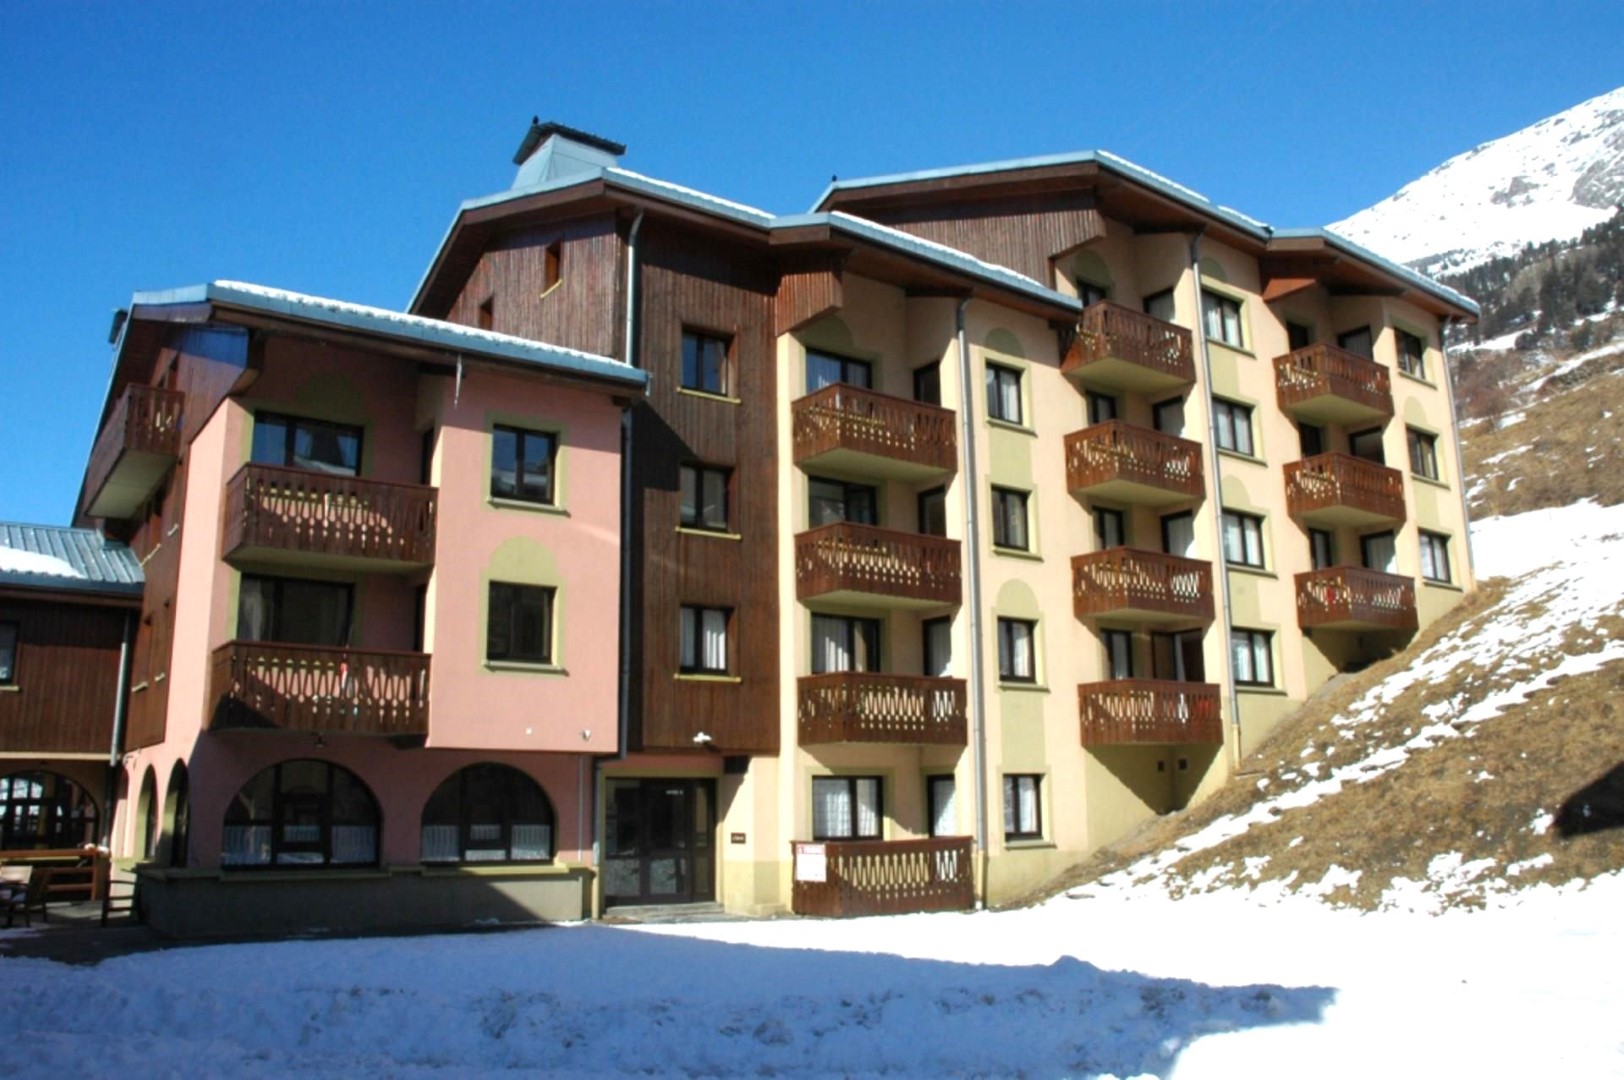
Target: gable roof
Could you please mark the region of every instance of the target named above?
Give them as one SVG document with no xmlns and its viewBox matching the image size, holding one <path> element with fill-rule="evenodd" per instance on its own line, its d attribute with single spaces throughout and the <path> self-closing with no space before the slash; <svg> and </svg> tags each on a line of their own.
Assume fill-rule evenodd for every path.
<svg viewBox="0 0 1624 1080">
<path fill-rule="evenodd" d="M 0 586 L 8 586 L 141 597 L 145 579 L 140 562 L 126 545 L 106 538 L 94 530 L 54 526 L 0 523 Z"/>
</svg>

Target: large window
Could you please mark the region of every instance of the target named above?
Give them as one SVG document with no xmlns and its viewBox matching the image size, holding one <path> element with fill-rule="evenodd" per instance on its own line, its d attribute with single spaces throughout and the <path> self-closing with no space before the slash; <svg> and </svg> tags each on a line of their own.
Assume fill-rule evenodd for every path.
<svg viewBox="0 0 1624 1080">
<path fill-rule="evenodd" d="M 552 587 L 492 582 L 489 587 L 486 658 L 490 660 L 548 664 L 552 662 L 553 614 L 555 591 Z"/>
<path fill-rule="evenodd" d="M 1035 649 L 1036 625 L 1035 621 L 1000 617 L 997 621 L 999 676 L 1002 682 L 1035 683 L 1037 679 Z"/>
<path fill-rule="evenodd" d="M 13 685 L 16 681 L 16 667 L 18 632 L 18 624 L 13 622 L 0 622 L 0 685 Z"/>
<path fill-rule="evenodd" d="M 872 384 L 872 363 L 832 354 L 808 350 L 806 358 L 807 393 L 811 393 L 829 385 L 841 383 L 861 388 L 870 388 Z"/>
<path fill-rule="evenodd" d="M 1024 424 L 1024 418 L 1021 388 L 1022 373 L 1019 369 L 987 362 L 985 372 L 988 417 L 1013 424 Z"/>
<path fill-rule="evenodd" d="M 466 766 L 441 783 L 425 805 L 422 816 L 420 859 L 426 863 L 545 862 L 553 856 L 554 813 L 544 791 L 531 777 L 512 767 L 491 763 Z"/>
<path fill-rule="evenodd" d="M 0 777 L 0 850 L 50 849 L 57 850 L 76 848 L 99 840 L 97 808 L 88 792 L 68 778 L 47 771 L 27 771 Z"/>
<path fill-rule="evenodd" d="M 881 777 L 863 777 L 814 777 L 812 783 L 813 807 L 813 840 L 840 840 L 881 839 L 883 814 Z"/>
<path fill-rule="evenodd" d="M 680 609 L 679 628 L 679 667 L 682 672 L 705 674 L 726 674 L 729 670 L 728 647 L 728 630 L 731 614 L 727 609 L 693 606 L 684 606 Z"/>
<path fill-rule="evenodd" d="M 321 760 L 303 759 L 282 762 L 259 773 L 239 790 L 226 810 L 222 835 L 221 864 L 227 867 L 271 866 L 300 867 L 376 865 L 378 858 L 379 809 L 371 793 L 361 779 L 342 767 Z"/>
<path fill-rule="evenodd" d="M 682 360 L 681 387 L 719 396 L 729 394 L 731 382 L 729 358 L 730 342 L 727 338 L 685 329 L 682 334 Z"/>
<path fill-rule="evenodd" d="M 1420 379 L 1426 379 L 1425 360 L 1425 343 L 1421 337 L 1403 330 L 1395 330 L 1399 370 Z"/>
<path fill-rule="evenodd" d="M 1006 841 L 1042 839 L 1042 826 L 1040 801 L 1041 785 L 1041 776 L 1028 774 L 1020 775 L 1011 774 L 1003 777 L 1004 815 L 1004 837 Z"/>
<path fill-rule="evenodd" d="M 1260 568 L 1264 567 L 1263 528 L 1263 518 L 1254 515 L 1231 511 L 1223 511 L 1222 518 L 1223 544 L 1225 560 L 1229 564 Z"/>
<path fill-rule="evenodd" d="M 1006 488 L 992 487 L 993 541 L 994 546 L 1024 551 L 1030 548 L 1028 524 L 1028 493 Z"/>
<path fill-rule="evenodd" d="M 840 522 L 869 525 L 877 525 L 878 489 L 874 486 L 813 477 L 808 481 L 809 503 L 809 526 L 813 527 Z"/>
<path fill-rule="evenodd" d="M 1447 583 L 1452 580 L 1448 553 L 1448 537 L 1439 534 L 1422 531 L 1419 534 L 1421 573 L 1423 578 L 1429 581 Z"/>
<path fill-rule="evenodd" d="M 1235 681 L 1238 685 L 1257 686 L 1274 686 L 1274 679 L 1272 665 L 1272 634 L 1266 631 L 1232 628 L 1231 635 Z"/>
<path fill-rule="evenodd" d="M 1206 337 L 1236 348 L 1244 348 L 1244 337 L 1242 327 L 1242 303 L 1231 297 L 1203 289 L 1202 296 L 1204 327 Z"/>
<path fill-rule="evenodd" d="M 246 641 L 262 641 L 335 647 L 347 645 L 350 637 L 353 587 L 347 584 L 245 574 L 241 577 L 236 638 Z"/>
<path fill-rule="evenodd" d="M 255 415 L 250 459 L 254 462 L 343 475 L 357 475 L 359 466 L 362 431 L 359 427 L 294 417 L 262 411 Z"/>
<path fill-rule="evenodd" d="M 1252 428 L 1252 407 L 1223 399 L 1215 398 L 1213 403 L 1217 445 L 1222 449 L 1249 456 L 1256 456 Z"/>
<path fill-rule="evenodd" d="M 1436 436 L 1413 428 L 1407 428 L 1406 432 L 1411 473 L 1417 476 L 1433 480 L 1439 480 Z"/>
<path fill-rule="evenodd" d="M 505 498 L 550 505 L 555 503 L 555 481 L 558 440 L 556 434 L 498 426 L 493 428 L 490 494 L 493 498 Z"/>
<path fill-rule="evenodd" d="M 811 666 L 813 674 L 853 671 L 864 672 L 880 670 L 881 625 L 878 619 L 823 615 L 812 615 L 812 648 Z"/>
<path fill-rule="evenodd" d="M 679 467 L 680 483 L 680 523 L 683 527 L 714 531 L 727 531 L 729 527 L 729 493 L 731 470 L 697 465 L 683 465 Z"/>
</svg>

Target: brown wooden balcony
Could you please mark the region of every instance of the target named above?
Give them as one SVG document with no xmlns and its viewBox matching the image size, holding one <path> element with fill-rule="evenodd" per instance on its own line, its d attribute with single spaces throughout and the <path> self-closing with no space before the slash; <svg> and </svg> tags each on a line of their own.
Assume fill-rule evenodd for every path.
<svg viewBox="0 0 1624 1080">
<path fill-rule="evenodd" d="M 938 837 L 915 840 L 792 842 L 793 877 L 792 910 L 797 915 L 839 917 L 967 910 L 975 905 L 970 837 Z"/>
<path fill-rule="evenodd" d="M 382 482 L 355 477 L 249 463 L 239 470 L 227 486 L 224 552 L 228 558 L 254 563 L 409 571 L 433 563 L 436 531 L 437 492 L 433 487 Z"/>
<path fill-rule="evenodd" d="M 1327 344 L 1314 344 L 1274 359 L 1278 405 L 1284 413 L 1317 424 L 1366 424 L 1385 421 L 1394 415 L 1389 372 L 1385 367 L 1365 358 Z"/>
<path fill-rule="evenodd" d="M 1414 579 L 1358 567 L 1337 566 L 1295 575 L 1299 627 L 1306 629 L 1415 631 L 1418 627 Z"/>
<path fill-rule="evenodd" d="M 232 641 L 213 651 L 208 730 L 267 730 L 308 732 L 320 734 L 423 735 L 427 733 L 430 656 L 420 653 L 310 646 L 267 642 Z"/>
<path fill-rule="evenodd" d="M 1216 684 L 1144 679 L 1122 679 L 1078 685 L 1082 746 L 1208 744 L 1223 743 L 1220 689 Z"/>
<path fill-rule="evenodd" d="M 791 405 L 794 462 L 799 466 L 848 471 L 870 476 L 917 481 L 957 471 L 958 464 L 954 411 L 845 384 L 833 384 L 799 399 Z"/>
<path fill-rule="evenodd" d="M 1345 525 L 1361 527 L 1401 522 L 1405 517 L 1402 476 L 1397 470 L 1343 453 L 1326 453 L 1285 465 L 1285 485 L 1289 515 L 1307 525 L 1324 528 Z"/>
<path fill-rule="evenodd" d="M 1064 440 L 1069 490 L 1074 493 L 1130 503 L 1158 506 L 1201 498 L 1205 492 L 1201 444 L 1121 421 L 1107 421 L 1069 434 Z"/>
<path fill-rule="evenodd" d="M 961 602 L 960 541 L 946 538 L 842 522 L 819 527 L 795 536 L 795 567 L 798 599 L 894 607 L 930 607 Z"/>
<path fill-rule="evenodd" d="M 803 745 L 849 742 L 965 746 L 967 742 L 966 685 L 963 679 L 929 677 L 867 672 L 835 672 L 798 678 L 799 741 Z"/>
<path fill-rule="evenodd" d="M 134 515 L 166 475 L 180 452 L 183 392 L 133 383 L 125 388 L 103 428 L 98 434 L 87 467 L 85 482 L 87 515 L 107 519 L 125 519 Z"/>
<path fill-rule="evenodd" d="M 1099 301 L 1082 311 L 1076 334 L 1062 361 L 1062 371 L 1088 387 L 1139 393 L 1152 393 L 1180 389 L 1196 381 L 1190 330 L 1108 301 Z"/>
<path fill-rule="evenodd" d="M 1210 562 L 1126 547 L 1119 547 L 1072 557 L 1075 615 L 1083 619 L 1107 617 L 1117 621 L 1142 624 L 1209 622 L 1215 617 Z"/>
</svg>

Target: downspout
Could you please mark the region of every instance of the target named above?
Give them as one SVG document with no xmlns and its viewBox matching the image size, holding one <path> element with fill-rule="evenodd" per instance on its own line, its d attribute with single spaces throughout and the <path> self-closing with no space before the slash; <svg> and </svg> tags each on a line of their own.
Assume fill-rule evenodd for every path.
<svg viewBox="0 0 1624 1080">
<path fill-rule="evenodd" d="M 978 486 L 975 451 L 972 371 L 967 341 L 966 310 L 970 301 L 968 297 L 957 304 L 955 319 L 959 374 L 960 405 L 959 412 L 966 506 L 965 545 L 969 611 L 970 659 L 968 693 L 971 715 L 975 818 L 975 849 L 979 863 L 975 878 L 981 887 L 975 902 L 978 908 L 984 907 L 987 888 L 987 799 L 985 710 L 983 669 L 984 657 L 979 535 Z"/>
<path fill-rule="evenodd" d="M 1439 334 L 1441 364 L 1444 390 L 1449 411 L 1451 434 L 1453 442 L 1457 490 L 1462 512 L 1464 550 L 1474 586 L 1476 582 L 1476 568 L 1472 547 L 1470 514 L 1458 416 L 1447 350 L 1447 334 L 1450 327 L 1456 320 L 1453 316 L 1446 316 L 1442 321 Z"/>
<path fill-rule="evenodd" d="M 1203 445 L 1215 541 L 1215 577 L 1218 583 L 1222 629 L 1222 668 L 1231 723 L 1232 772 L 1238 772 L 1242 761 L 1241 730 L 1238 693 L 1233 670 L 1232 626 L 1232 603 L 1223 543 L 1221 480 L 1217 450 L 1217 427 L 1210 352 L 1205 331 L 1203 294 L 1199 262 L 1202 229 L 1191 234 L 1189 243 L 1190 265 L 1195 293 L 1195 327 L 1192 334 L 1200 353 L 1208 429 Z"/>
<path fill-rule="evenodd" d="M 128 700 L 127 684 L 132 646 L 134 619 L 133 614 L 127 613 L 124 618 L 114 705 L 113 725 L 109 749 L 109 762 L 110 770 L 105 787 L 102 843 L 110 849 L 117 779 L 115 771 L 120 762 L 127 718 Z"/>
</svg>

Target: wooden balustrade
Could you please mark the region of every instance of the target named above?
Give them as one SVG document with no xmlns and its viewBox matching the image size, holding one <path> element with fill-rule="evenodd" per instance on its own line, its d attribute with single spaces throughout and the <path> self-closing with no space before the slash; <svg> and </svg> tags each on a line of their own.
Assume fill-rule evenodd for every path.
<svg viewBox="0 0 1624 1080">
<path fill-rule="evenodd" d="M 1284 469 L 1288 514 L 1309 524 L 1361 526 L 1402 521 L 1405 516 L 1402 475 L 1394 469 L 1343 453 L 1326 453 L 1287 464 Z"/>
<path fill-rule="evenodd" d="M 87 512 L 95 517 L 124 518 L 135 512 L 160 482 L 179 454 L 184 400 L 183 392 L 133 383 L 124 389 L 95 441 L 86 471 Z"/>
<path fill-rule="evenodd" d="M 1215 684 L 1161 680 L 1123 679 L 1078 685 L 1082 746 L 1128 745 L 1211 744 L 1223 742 L 1219 687 Z"/>
<path fill-rule="evenodd" d="M 865 672 L 834 672 L 798 678 L 799 742 L 804 745 L 844 742 L 922 744 L 963 746 L 967 744 L 966 683 L 961 679 Z"/>
<path fill-rule="evenodd" d="M 837 463 L 839 458 L 863 457 L 870 468 L 882 474 L 897 472 L 919 474 L 956 472 L 958 459 L 954 411 L 881 393 L 837 382 L 792 402 L 793 453 L 796 464 Z"/>
<path fill-rule="evenodd" d="M 1419 628 L 1414 579 L 1359 567 L 1338 566 L 1297 574 L 1295 578 L 1299 626 L 1303 628 L 1362 629 L 1413 631 Z"/>
<path fill-rule="evenodd" d="M 329 734 L 420 735 L 427 733 L 430 656 L 421 653 L 310 646 L 268 642 L 232 641 L 216 649 L 212 655 L 209 730 L 253 729 L 309 732 Z"/>
<path fill-rule="evenodd" d="M 795 561 L 798 598 L 803 600 L 835 594 L 873 595 L 926 604 L 955 604 L 961 597 L 960 541 L 843 522 L 816 528 L 795 536 Z"/>
<path fill-rule="evenodd" d="M 1062 372 L 1076 376 L 1083 381 L 1117 389 L 1148 391 L 1188 385 L 1196 381 L 1191 331 L 1110 301 L 1099 301 L 1083 310 L 1073 339 L 1062 361 Z"/>
<path fill-rule="evenodd" d="M 1211 563 L 1152 551 L 1119 547 L 1072 557 L 1074 609 L 1077 618 L 1108 616 L 1161 622 L 1178 621 L 1211 621 L 1214 617 Z"/>
<path fill-rule="evenodd" d="M 794 914 L 833 917 L 967 910 L 974 906 L 972 843 L 969 837 L 941 837 L 915 840 L 792 842 L 793 877 L 792 908 Z"/>
<path fill-rule="evenodd" d="M 1317 422 L 1354 423 L 1393 417 L 1394 411 L 1389 371 L 1383 366 L 1365 358 L 1327 344 L 1314 344 L 1274 359 L 1278 403 L 1282 411 Z"/>
<path fill-rule="evenodd" d="M 437 493 L 432 487 L 367 480 L 356 477 L 250 463 L 242 467 L 228 484 L 226 501 L 225 550 L 228 556 L 246 549 L 273 550 L 319 556 L 381 560 L 419 566 L 433 562 L 435 548 Z"/>
<path fill-rule="evenodd" d="M 1064 441 L 1069 491 L 1156 505 L 1202 497 L 1205 491 L 1201 444 L 1128 423 L 1116 420 L 1095 424 L 1066 436 Z"/>
</svg>

